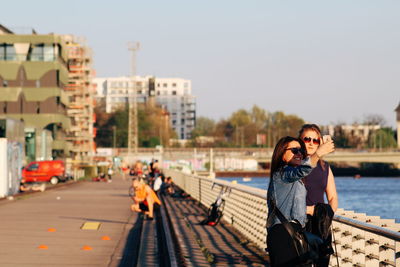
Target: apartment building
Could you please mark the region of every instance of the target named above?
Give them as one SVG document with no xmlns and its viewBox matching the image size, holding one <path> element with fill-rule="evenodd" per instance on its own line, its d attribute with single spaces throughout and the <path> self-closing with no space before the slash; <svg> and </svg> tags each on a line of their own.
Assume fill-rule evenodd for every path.
<svg viewBox="0 0 400 267">
<path fill-rule="evenodd" d="M 161 78 L 149 76 L 136 76 L 134 85 L 131 77 L 120 77 L 98 78 L 94 79 L 97 89 L 97 102 L 103 101 L 107 113 L 111 112 L 128 105 L 129 94 L 135 85 L 136 91 L 136 98 L 138 103 L 155 103 L 168 111 L 171 125 L 173 129 L 176 133 L 179 139 L 191 139 L 191 131 L 195 128 L 196 112 L 196 100 L 191 91 L 191 81 L 179 78 Z"/>
<path fill-rule="evenodd" d="M 70 125 L 70 120 L 66 113 L 69 100 L 64 88 L 68 83 L 67 51 L 65 42 L 61 36 L 53 34 L 38 34 L 33 30 L 28 34 L 17 34 L 0 24 L 0 91 L 0 118 L 23 121 L 26 140 L 26 152 L 27 160 L 60 158 L 69 155 L 70 149 L 65 138 Z"/>
<path fill-rule="evenodd" d="M 191 93 L 191 81 L 182 79 L 170 78 L 155 78 L 155 98 L 157 103 L 166 109 L 167 109 L 170 114 L 171 127 L 176 131 L 179 139 L 191 139 L 191 133 L 195 126 L 196 114 L 196 106 L 195 97 Z"/>
</svg>

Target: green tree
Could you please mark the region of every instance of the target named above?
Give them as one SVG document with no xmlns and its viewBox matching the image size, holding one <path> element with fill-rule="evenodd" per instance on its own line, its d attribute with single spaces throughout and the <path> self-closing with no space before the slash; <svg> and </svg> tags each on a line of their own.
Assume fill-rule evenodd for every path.
<svg viewBox="0 0 400 267">
<path fill-rule="evenodd" d="M 214 137 L 216 138 L 216 146 L 225 147 L 229 147 L 234 146 L 233 139 L 235 128 L 231 123 L 230 121 L 226 120 L 220 120 L 216 125 L 215 129 L 215 133 Z"/>
<path fill-rule="evenodd" d="M 154 147 L 162 143 L 165 147 L 169 145 L 169 139 L 175 136 L 175 134 L 170 125 L 168 114 L 162 108 L 142 105 L 138 106 L 138 133 L 139 131 L 138 141 L 140 147 Z M 95 111 L 97 119 L 95 126 L 97 129 L 97 134 L 95 140 L 97 147 L 113 147 L 113 131 L 115 126 L 116 134 L 116 147 L 127 147 L 128 137 L 129 111 L 127 106 L 109 114 L 104 113 L 100 108 L 96 108 Z"/>
<path fill-rule="evenodd" d="M 374 132 L 369 136 L 368 145 L 369 148 L 379 149 L 386 148 L 395 148 L 397 147 L 397 143 L 395 137 L 396 132 L 392 129 L 387 127 L 388 128 L 382 128 Z"/>
<path fill-rule="evenodd" d="M 283 111 L 278 111 L 273 113 L 269 114 L 266 127 L 267 131 L 267 140 L 268 146 L 273 147 L 281 137 L 287 136 L 291 136 L 295 137 L 298 136 L 298 132 L 303 124 L 304 124 L 304 120 L 296 115 L 286 115 Z"/>
<path fill-rule="evenodd" d="M 196 126 L 194 130 L 192 132 L 192 138 L 195 138 L 199 136 L 210 136 L 214 135 L 216 125 L 215 121 L 209 118 L 205 117 L 198 117 L 196 120 Z"/>
<path fill-rule="evenodd" d="M 266 111 L 256 105 L 254 105 L 251 110 L 250 115 L 251 116 L 251 120 L 255 125 L 258 130 L 264 129 L 266 127 L 268 115 Z"/>
</svg>

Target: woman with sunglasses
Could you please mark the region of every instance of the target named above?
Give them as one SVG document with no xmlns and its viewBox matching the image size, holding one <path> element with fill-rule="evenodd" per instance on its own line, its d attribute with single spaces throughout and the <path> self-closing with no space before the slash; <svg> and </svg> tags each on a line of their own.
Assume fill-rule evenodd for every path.
<svg viewBox="0 0 400 267">
<path fill-rule="evenodd" d="M 322 156 L 334 151 L 334 146 L 332 142 L 328 142 L 318 147 L 314 154 L 307 158 L 305 143 L 300 139 L 287 136 L 280 139 L 275 147 L 271 162 L 270 180 L 267 197 L 268 207 L 268 214 L 267 229 L 268 233 L 267 240 L 267 244 L 271 266 L 297 266 L 302 264 L 297 254 L 292 237 L 290 235 L 277 217 L 273 207 L 278 208 L 295 229 L 304 228 L 306 223 L 306 189 L 301 179 L 309 174 Z"/>
<path fill-rule="evenodd" d="M 320 159 L 317 164 L 317 166 L 304 180 L 307 191 L 306 199 L 308 220 L 307 225 L 307 230 L 323 238 L 327 247 L 331 253 L 333 252 L 331 245 L 332 241 L 331 234 L 329 229 L 334 213 L 337 209 L 338 205 L 338 197 L 336 189 L 334 177 L 331 169 L 328 163 Z M 307 155 L 311 155 L 315 153 L 320 146 L 324 143 L 320 128 L 314 124 L 304 124 L 299 132 L 299 138 L 304 141 L 307 151 Z M 328 252 L 325 256 L 320 259 L 316 266 L 321 267 L 328 266 L 330 257 Z M 329 205 L 324 204 L 324 195 L 326 195 Z M 326 142 L 331 142 L 330 137 L 328 136 Z"/>
</svg>

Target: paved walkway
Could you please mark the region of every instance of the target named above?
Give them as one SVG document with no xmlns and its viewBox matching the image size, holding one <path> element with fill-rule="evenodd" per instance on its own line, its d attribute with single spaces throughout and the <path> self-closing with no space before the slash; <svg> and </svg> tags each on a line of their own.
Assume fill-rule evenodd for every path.
<svg viewBox="0 0 400 267">
<path fill-rule="evenodd" d="M 118 176 L 110 183 L 89 181 L 69 184 L 62 184 L 58 187 L 41 193 L 23 194 L 12 200 L 0 200 L 0 267 L 16 267 L 37 266 L 44 267 L 67 266 L 101 266 L 114 267 L 137 266 L 157 266 L 166 264 L 159 261 L 157 251 L 162 254 L 166 253 L 160 243 L 159 230 L 155 230 L 157 218 L 153 221 L 144 220 L 130 210 L 131 200 L 128 195 L 130 180 L 125 181 Z M 196 201 L 189 199 L 174 199 L 167 196 L 165 203 L 175 235 L 178 262 L 178 266 L 263 266 L 267 258 L 264 252 L 244 242 L 241 236 L 228 225 L 221 224 L 216 227 L 198 225 L 204 217 L 205 210 L 200 208 Z"/>
<path fill-rule="evenodd" d="M 61 187 L 35 194 L 18 196 L 15 201 L 7 200 L 0 201 L 0 215 L 1 219 L 0 230 L 0 266 L 4 267 L 33 266 L 49 267 L 60 266 L 122 266 L 121 262 L 128 261 L 133 257 L 132 252 L 126 250 L 126 240 L 129 233 L 134 234 L 131 230 L 137 220 L 137 215 L 132 213 L 129 208 L 131 201 L 128 194 L 129 181 L 124 181 L 118 177 L 112 183 L 98 182 L 82 182 Z M 99 230 L 84 230 L 80 229 L 87 222 L 100 222 Z"/>
</svg>

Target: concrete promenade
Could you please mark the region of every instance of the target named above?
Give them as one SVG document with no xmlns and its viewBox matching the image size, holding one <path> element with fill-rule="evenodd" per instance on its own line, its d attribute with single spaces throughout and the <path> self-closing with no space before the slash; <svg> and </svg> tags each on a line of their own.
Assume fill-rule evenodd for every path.
<svg viewBox="0 0 400 267">
<path fill-rule="evenodd" d="M 264 266 L 267 260 L 266 253 L 249 243 L 229 225 L 222 223 L 215 227 L 198 224 L 205 218 L 205 210 L 198 202 L 191 198 L 179 198 L 163 197 L 164 203 L 162 209 L 166 217 L 161 218 L 160 212 L 153 221 L 144 220 L 142 216 L 130 211 L 131 200 L 128 194 L 130 180 L 124 180 L 119 176 L 115 176 L 112 183 L 87 181 L 58 185 L 43 192 L 28 194 L 24 193 L 11 199 L 0 200 L 0 267 L 15 267 L 38 266 L 43 267 L 66 266 L 106 266 L 110 267 L 143 266 Z M 177 259 L 174 264 L 165 261 L 162 255 L 169 254 L 161 240 L 165 240 L 164 231 L 170 232 L 172 243 L 171 250 Z"/>
<path fill-rule="evenodd" d="M 138 216 L 132 213 L 129 208 L 131 201 L 128 195 L 129 182 L 117 177 L 112 183 L 98 182 L 82 182 L 66 185 L 39 193 L 17 197 L 13 200 L 0 200 L 0 215 L 1 219 L 0 230 L 0 266 L 4 267 L 33 266 L 49 267 L 60 266 L 122 266 L 121 261 L 128 260 L 133 257 L 125 249 L 127 236 Z M 80 228 L 87 222 L 100 222 L 98 230 L 84 230 Z M 87 225 L 92 227 L 97 225 Z"/>
</svg>

